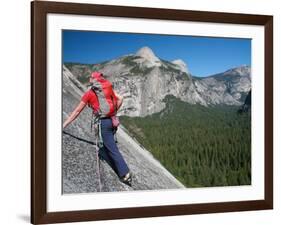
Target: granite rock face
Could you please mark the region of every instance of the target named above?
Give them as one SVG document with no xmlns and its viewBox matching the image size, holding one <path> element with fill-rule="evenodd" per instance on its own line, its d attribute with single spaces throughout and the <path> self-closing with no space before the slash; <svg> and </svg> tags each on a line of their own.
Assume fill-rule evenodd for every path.
<svg viewBox="0 0 281 225">
<path fill-rule="evenodd" d="M 118 177 L 107 161 L 101 158 L 100 162 L 97 157 L 97 150 L 95 140 L 95 136 L 91 129 L 90 120 L 91 122 L 92 112 L 87 106 L 75 121 L 64 129 L 62 136 L 63 143 L 62 148 L 63 194 L 80 193 L 84 193 L 99 192 L 101 183 L 101 191 L 106 192 L 125 191 L 140 190 L 171 189 L 184 188 L 184 186 L 171 174 L 145 149 L 130 136 L 124 127 L 120 127 L 117 132 L 118 147 L 133 174 L 133 179 L 132 188 L 120 182 Z M 63 120 L 65 120 L 79 102 L 82 94 L 86 89 L 71 73 L 66 67 L 63 67 Z M 101 155 L 104 155 L 104 150 L 101 150 Z"/>
<path fill-rule="evenodd" d="M 217 104 L 236 105 L 238 106 L 243 104 L 244 100 L 243 96 L 247 95 L 251 88 L 251 71 L 250 67 L 246 66 L 242 66 L 240 67 L 228 70 L 222 73 L 207 77 L 203 79 L 194 79 L 194 83 L 197 91 L 208 104 L 212 104 L 216 105 Z"/>
<path fill-rule="evenodd" d="M 124 103 L 119 115 L 138 116 L 143 117 L 154 113 L 159 112 L 165 108 L 165 104 L 162 100 L 168 95 L 173 95 L 185 102 L 207 106 L 219 104 L 234 105 L 242 105 L 247 94 L 251 88 L 251 70 L 249 66 L 243 66 L 231 69 L 219 74 L 203 78 L 192 76 L 188 68 L 187 63 L 180 59 L 175 60 L 171 62 L 161 59 L 155 55 L 149 47 L 143 47 L 134 54 L 126 55 L 116 59 L 98 64 L 89 65 L 73 64 L 66 64 L 75 77 L 79 78 L 82 83 L 89 77 L 91 71 L 97 70 L 103 73 L 114 85 L 115 90 L 124 97 Z"/>
</svg>

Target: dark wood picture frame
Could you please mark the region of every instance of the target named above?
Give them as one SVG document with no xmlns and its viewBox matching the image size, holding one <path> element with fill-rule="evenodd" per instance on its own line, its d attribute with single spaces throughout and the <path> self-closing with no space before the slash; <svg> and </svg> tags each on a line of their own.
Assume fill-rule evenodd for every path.
<svg viewBox="0 0 281 225">
<path fill-rule="evenodd" d="M 168 216 L 207 213 L 271 209 L 273 208 L 273 16 L 209 12 L 163 9 L 115 6 L 71 3 L 35 1 L 31 3 L 31 223 L 36 224 L 67 222 L 99 220 L 145 217 Z M 265 196 L 264 200 L 193 204 L 161 206 L 107 209 L 76 211 L 54 212 L 47 212 L 47 161 L 46 157 L 47 153 L 47 143 L 46 139 L 47 131 L 47 98 L 46 94 L 47 66 L 47 59 L 46 55 L 47 49 L 47 24 L 46 19 L 48 13 L 103 16 L 114 17 L 137 18 L 184 21 L 193 21 L 219 23 L 259 25 L 264 26 L 265 30 L 264 34 L 265 40 L 265 60 L 264 64 L 265 68 L 265 81 L 264 85 L 265 89 L 265 143 L 264 150 L 265 158 L 264 162 L 265 170 L 264 184 Z"/>
</svg>

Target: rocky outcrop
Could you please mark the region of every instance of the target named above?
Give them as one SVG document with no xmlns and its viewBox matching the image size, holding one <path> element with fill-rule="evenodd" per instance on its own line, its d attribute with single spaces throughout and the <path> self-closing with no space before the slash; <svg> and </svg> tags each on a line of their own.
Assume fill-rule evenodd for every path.
<svg viewBox="0 0 281 225">
<path fill-rule="evenodd" d="M 244 113 L 248 113 L 251 112 L 251 101 L 252 103 L 251 98 L 251 89 L 246 97 L 244 104 L 241 106 L 240 107 L 237 112 L 240 114 Z"/>
<path fill-rule="evenodd" d="M 76 193 L 98 192 L 101 182 L 102 192 L 128 191 L 137 190 L 173 189 L 185 187 L 163 167 L 153 156 L 130 136 L 124 127 L 120 127 L 117 133 L 118 146 L 128 165 L 133 174 L 133 180 L 132 187 L 127 186 L 119 181 L 118 177 L 107 161 L 105 157 L 100 161 L 100 170 L 98 167 L 97 152 L 94 135 L 91 131 L 90 124 L 92 114 L 90 108 L 85 108 L 78 118 L 63 131 L 62 140 L 63 143 L 62 148 L 63 194 Z M 65 120 L 69 114 L 76 106 L 79 102 L 82 94 L 86 89 L 72 74 L 66 67 L 63 67 L 63 120 Z M 105 156 L 104 155 L 104 150 L 101 150 L 101 156 Z M 98 178 L 100 174 L 101 179 Z"/>
<path fill-rule="evenodd" d="M 183 72 L 187 73 L 188 74 L 189 73 L 187 65 L 183 60 L 179 59 L 175 60 L 171 62 L 180 68 L 179 69 Z"/>
</svg>

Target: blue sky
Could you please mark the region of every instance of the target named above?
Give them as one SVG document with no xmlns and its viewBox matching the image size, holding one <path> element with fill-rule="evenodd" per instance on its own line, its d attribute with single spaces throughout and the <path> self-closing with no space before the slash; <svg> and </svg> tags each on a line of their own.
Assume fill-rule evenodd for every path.
<svg viewBox="0 0 281 225">
<path fill-rule="evenodd" d="M 251 39 L 225 38 L 220 38 L 185 36 L 166 35 L 144 34 L 117 33 L 109 32 L 80 31 L 63 30 L 63 62 L 75 62 L 93 64 L 113 59 L 124 55 L 136 53 L 142 47 L 146 46 L 150 47 L 158 58 L 170 61 L 177 59 L 181 59 L 186 63 L 191 74 L 195 76 L 207 76 L 226 71 L 228 69 L 243 65 L 251 65 Z"/>
</svg>

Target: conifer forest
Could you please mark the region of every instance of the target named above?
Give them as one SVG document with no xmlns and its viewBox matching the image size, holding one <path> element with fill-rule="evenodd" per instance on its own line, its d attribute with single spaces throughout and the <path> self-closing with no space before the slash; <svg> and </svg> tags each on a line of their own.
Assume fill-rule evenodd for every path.
<svg viewBox="0 0 281 225">
<path fill-rule="evenodd" d="M 247 112 L 241 114 L 237 113 L 238 107 L 234 106 L 219 105 L 206 107 L 198 104 L 193 105 L 188 103 L 183 102 L 172 96 L 167 96 L 164 100 L 166 104 L 165 109 L 160 112 L 144 117 L 130 117 L 124 116 L 120 117 L 121 122 L 131 135 L 153 155 L 169 171 L 181 182 L 187 187 L 239 186 L 251 184 L 251 113 Z"/>
</svg>

